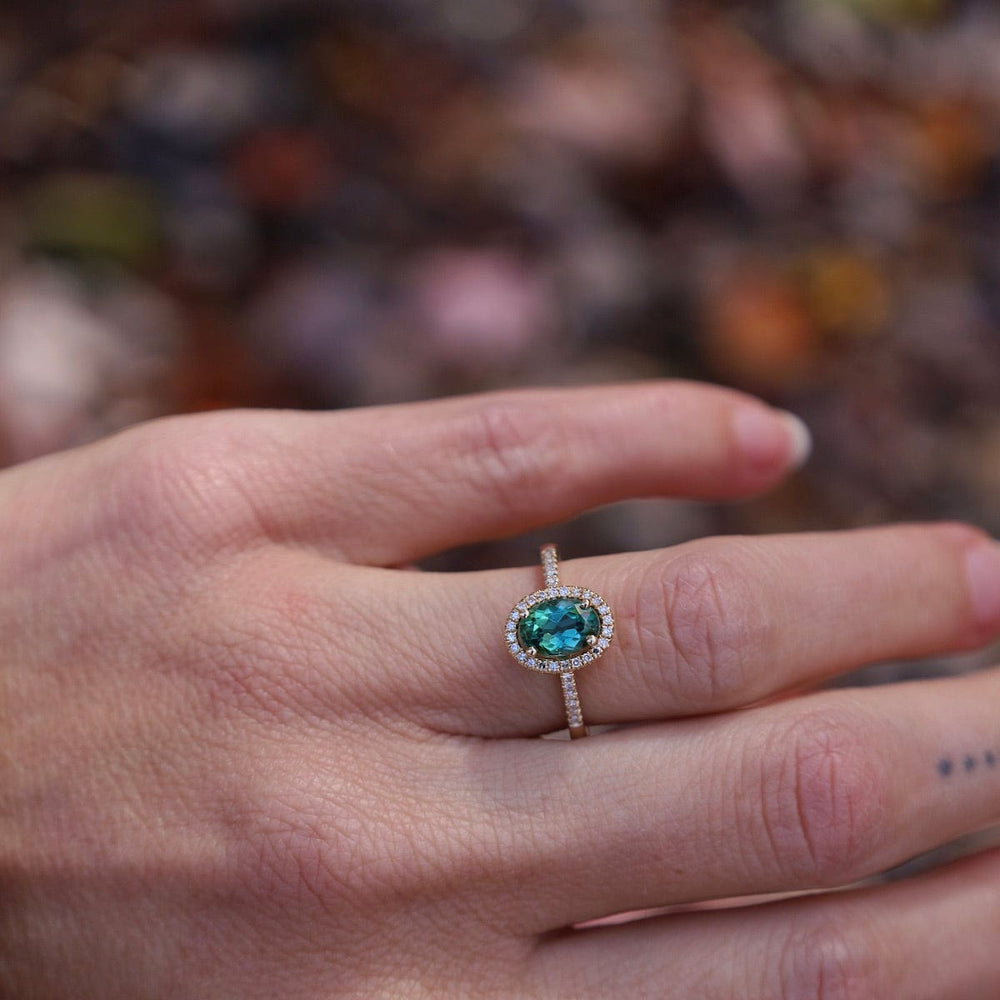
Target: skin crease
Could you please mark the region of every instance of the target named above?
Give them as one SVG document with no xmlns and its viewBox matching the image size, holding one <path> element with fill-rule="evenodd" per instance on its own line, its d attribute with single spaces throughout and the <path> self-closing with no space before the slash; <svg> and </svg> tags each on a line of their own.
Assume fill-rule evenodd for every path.
<svg viewBox="0 0 1000 1000">
<path fill-rule="evenodd" d="M 616 644 L 579 686 L 590 723 L 637 723 L 574 743 L 530 738 L 562 725 L 557 681 L 518 669 L 503 646 L 502 625 L 511 605 L 538 586 L 538 566 L 446 576 L 398 568 L 451 545 L 538 528 L 598 504 L 634 496 L 744 497 L 773 486 L 802 455 L 802 436 L 782 415 L 732 391 L 673 381 L 588 389 L 538 390 L 331 414 L 225 413 L 167 420 L 0 473 L 0 998 L 31 1000 L 538 998 L 647 997 L 747 1000 L 975 1000 L 1000 996 L 1000 859 L 990 853 L 894 886 L 829 892 L 1000 818 L 1000 730 L 994 719 L 1000 679 L 994 672 L 887 689 L 809 693 L 820 681 L 868 661 L 978 647 L 1000 632 L 1000 562 L 995 544 L 971 526 L 925 525 L 828 535 L 706 540 L 664 551 L 563 562 L 563 579 L 604 593 L 616 611 Z M 744 895 L 818 890 L 799 897 L 573 931 L 569 925 L 626 911 Z"/>
</svg>

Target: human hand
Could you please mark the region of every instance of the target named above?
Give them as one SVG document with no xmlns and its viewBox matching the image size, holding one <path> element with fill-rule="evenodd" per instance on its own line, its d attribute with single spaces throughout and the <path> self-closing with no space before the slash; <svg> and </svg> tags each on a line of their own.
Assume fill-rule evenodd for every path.
<svg viewBox="0 0 1000 1000">
<path fill-rule="evenodd" d="M 503 646 L 503 622 L 514 601 L 539 586 L 538 566 L 457 575 L 391 569 L 454 545 L 539 527 L 600 503 L 640 495 L 737 497 L 769 487 L 790 467 L 799 441 L 780 415 L 737 393 L 677 382 L 618 387 L 516 393 L 329 414 L 226 413 L 165 420 L 0 475 L 0 985 L 11 1000 L 441 998 L 880 998 L 977 1000 L 1000 994 L 1000 858 L 990 854 L 897 885 L 573 931 L 570 925 L 618 912 L 691 901 L 844 885 L 1000 817 L 1000 678 L 996 673 L 883 688 L 788 695 L 865 662 L 976 647 L 1000 630 L 1000 548 L 963 525 L 908 526 L 826 535 L 711 539 L 662 550 L 566 562 L 562 580 L 602 592 L 617 613 L 616 645 L 579 679 L 589 723 L 640 723 L 574 742 L 531 739 L 565 724 L 558 682 L 517 667 Z"/>
</svg>

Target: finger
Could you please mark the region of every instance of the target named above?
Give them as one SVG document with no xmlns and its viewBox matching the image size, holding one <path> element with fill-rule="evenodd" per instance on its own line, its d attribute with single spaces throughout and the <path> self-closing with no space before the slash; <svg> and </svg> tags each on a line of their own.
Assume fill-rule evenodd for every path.
<svg viewBox="0 0 1000 1000">
<path fill-rule="evenodd" d="M 212 496 L 195 498 L 209 510 L 236 501 L 249 507 L 255 529 L 272 539 L 305 542 L 351 561 L 392 566 L 464 543 L 510 534 L 557 521 L 596 505 L 627 498 L 656 495 L 720 497 L 744 496 L 772 486 L 808 449 L 808 434 L 799 421 L 735 391 L 683 382 L 655 382 L 590 388 L 522 390 L 406 405 L 317 414 L 232 413 L 175 421 L 178 469 L 164 469 L 163 425 L 153 425 L 159 478 L 191 493 L 212 490 Z"/>
<path fill-rule="evenodd" d="M 716 1000 L 775 1000 L 812 997 L 905 998 L 909 1000 L 992 1000 L 1000 994 L 1000 951 L 995 947 L 1000 920 L 1000 852 L 990 852 L 917 878 L 877 888 L 810 897 L 755 907 L 663 918 L 568 933 L 547 942 L 536 951 L 528 979 L 536 986 L 531 995 L 601 1000 L 610 996 Z"/>
<path fill-rule="evenodd" d="M 1000 728 L 994 708 L 1000 695 L 1000 670 L 965 677 L 852 691 L 827 692 L 729 715 L 619 731 L 576 743 L 513 741 L 495 744 L 500 769 L 517 803 L 543 804 L 535 810 L 511 813 L 503 855 L 521 892 L 524 919 L 541 921 L 539 931 L 619 912 L 692 901 L 848 884 L 1000 819 Z M 526 840 L 539 857 L 517 847 Z"/>
<path fill-rule="evenodd" d="M 580 670 L 577 680 L 585 716 L 590 723 L 637 721 L 703 713 L 746 705 L 786 689 L 811 683 L 868 662 L 928 655 L 978 646 L 1000 628 L 1000 547 L 979 532 L 960 525 L 910 526 L 848 532 L 698 541 L 666 551 L 626 554 L 563 564 L 561 582 L 589 586 L 606 598 L 615 612 L 615 642 L 599 662 Z M 454 732 L 492 736 L 537 735 L 565 725 L 560 686 L 552 677 L 522 668 L 510 657 L 501 634 L 506 614 L 522 595 L 538 586 L 537 569 L 480 575 L 472 582 L 465 576 L 426 576 L 412 582 L 411 605 L 422 609 L 415 630 L 431 628 L 439 646 L 429 674 L 407 675 L 419 682 L 428 724 Z"/>
</svg>

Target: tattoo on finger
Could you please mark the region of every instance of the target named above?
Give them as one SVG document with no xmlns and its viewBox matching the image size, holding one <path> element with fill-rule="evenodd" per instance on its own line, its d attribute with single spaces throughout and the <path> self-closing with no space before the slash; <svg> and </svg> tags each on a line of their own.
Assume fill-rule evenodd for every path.
<svg viewBox="0 0 1000 1000">
<path fill-rule="evenodd" d="M 965 773 L 970 774 L 974 772 L 980 764 L 989 769 L 996 769 L 998 758 L 996 753 L 993 749 L 984 751 L 981 755 L 967 753 L 957 762 L 950 757 L 941 757 L 937 763 L 937 770 L 940 777 L 949 778 L 956 770 L 960 766 Z"/>
</svg>

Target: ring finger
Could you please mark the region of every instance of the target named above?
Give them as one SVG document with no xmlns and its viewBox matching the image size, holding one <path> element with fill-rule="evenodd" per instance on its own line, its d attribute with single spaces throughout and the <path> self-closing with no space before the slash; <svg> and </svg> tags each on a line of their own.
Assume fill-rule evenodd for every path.
<svg viewBox="0 0 1000 1000">
<path fill-rule="evenodd" d="M 972 528 L 949 524 L 934 526 L 903 526 L 830 534 L 704 540 L 668 550 L 582 560 L 564 565 L 562 582 L 591 586 L 608 599 L 617 619 L 615 644 L 600 661 L 579 671 L 578 680 L 585 718 L 592 723 L 636 722 L 737 708 L 870 662 L 936 654 L 980 645 L 1000 627 L 1000 546 Z M 389 678 L 409 691 L 396 692 L 404 705 L 409 700 L 425 725 L 451 732 L 487 736 L 535 735 L 564 726 L 562 699 L 556 679 L 521 668 L 508 656 L 501 631 L 507 609 L 537 585 L 537 570 L 454 576 L 423 574 L 402 584 L 415 589 L 406 604 L 423 609 L 413 629 L 434 632 L 432 668 Z"/>
</svg>

